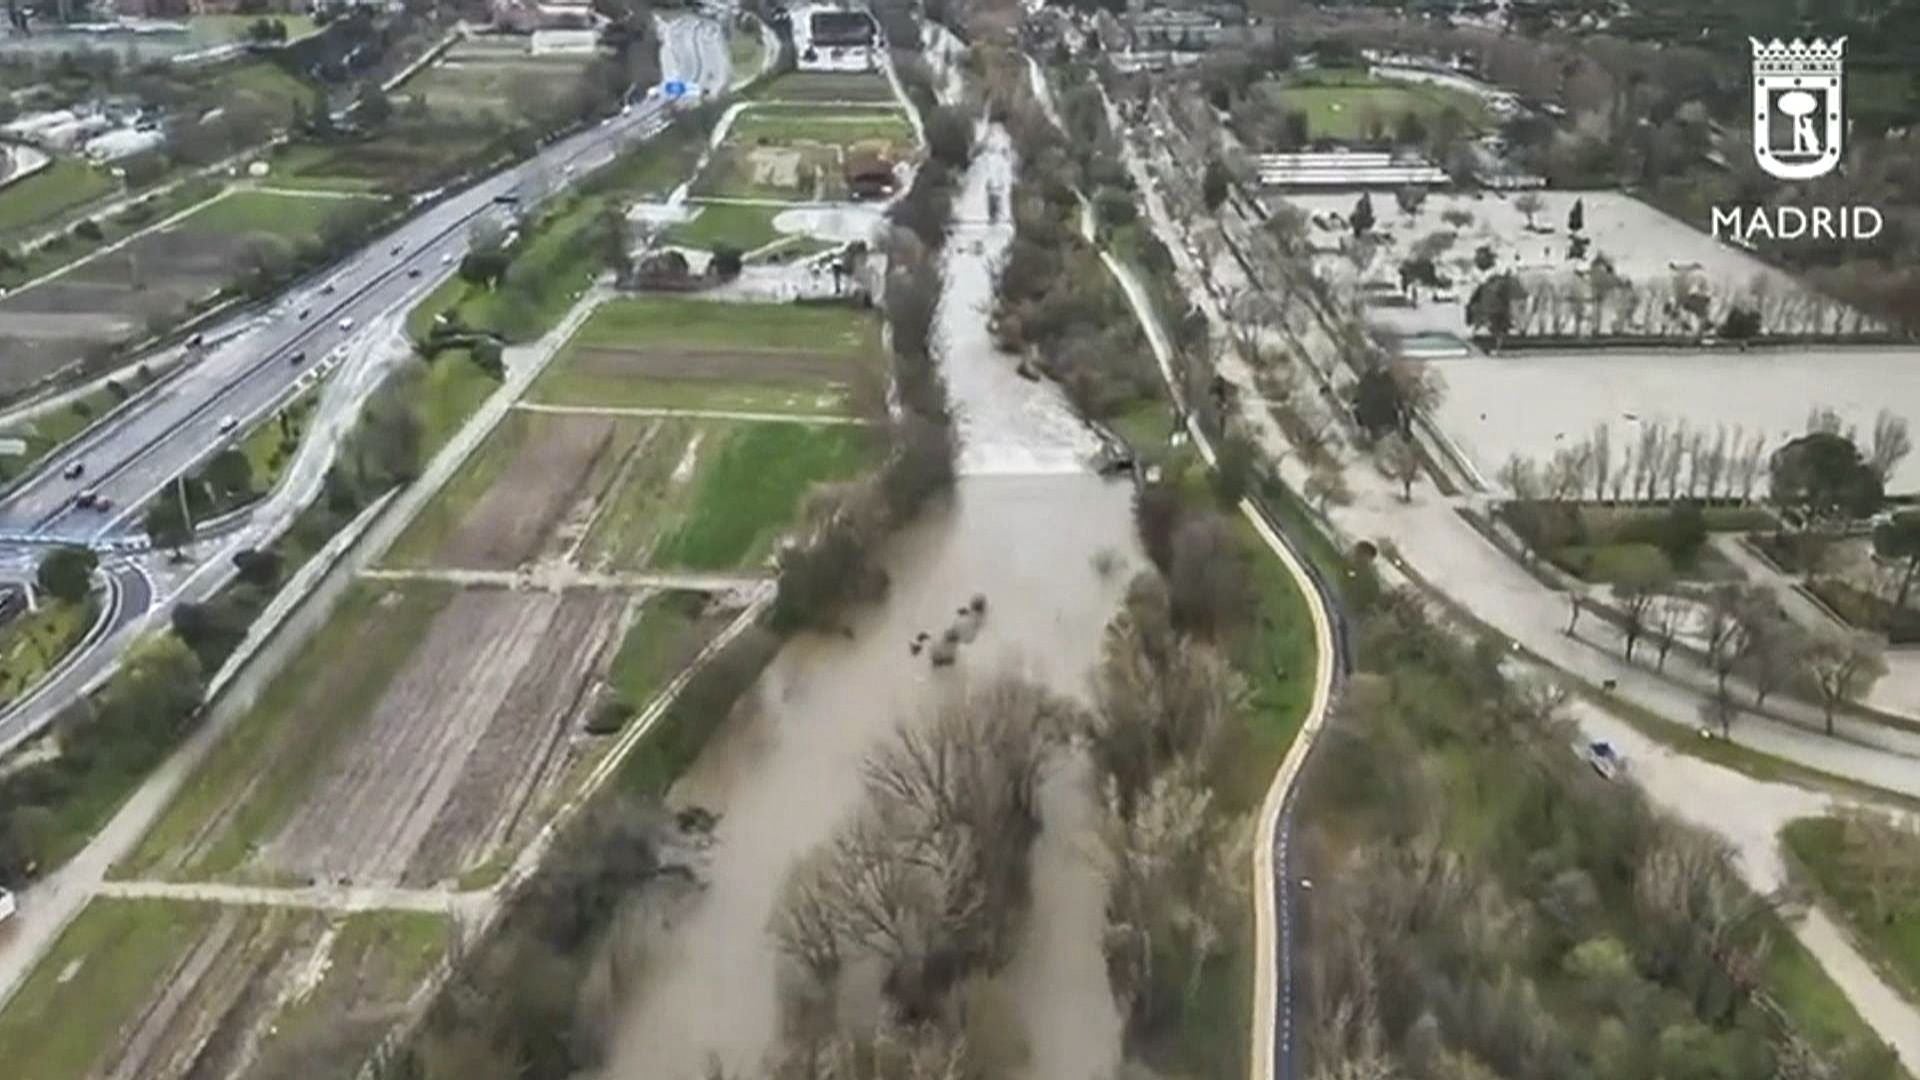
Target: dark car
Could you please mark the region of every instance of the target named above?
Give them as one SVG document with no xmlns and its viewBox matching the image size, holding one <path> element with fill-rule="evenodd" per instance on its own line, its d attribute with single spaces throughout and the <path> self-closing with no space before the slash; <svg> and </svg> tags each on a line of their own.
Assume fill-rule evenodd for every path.
<svg viewBox="0 0 1920 1080">
<path fill-rule="evenodd" d="M 297 366 L 304 363 L 308 357 L 304 350 L 296 350 L 288 355 L 288 360 L 289 364 Z"/>
<path fill-rule="evenodd" d="M 64 468 L 62 472 L 63 477 L 70 480 L 79 478 L 85 474 L 85 464 L 81 461 L 74 461 Z"/>
</svg>

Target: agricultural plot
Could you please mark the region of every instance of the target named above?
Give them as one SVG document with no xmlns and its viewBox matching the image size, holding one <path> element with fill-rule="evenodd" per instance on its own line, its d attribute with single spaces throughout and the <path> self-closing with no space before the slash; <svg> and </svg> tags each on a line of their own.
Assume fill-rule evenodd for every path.
<svg viewBox="0 0 1920 1080">
<path fill-rule="evenodd" d="M 428 885 L 452 880 L 511 855 L 536 829 L 546 797 L 590 745 L 578 739 L 588 691 L 608 663 L 631 598 L 599 589 L 530 593 L 490 588 L 459 590 L 433 583 L 357 586 L 302 658 L 281 675 L 148 834 L 122 871 L 133 875 Z"/>
<path fill-rule="evenodd" d="M 573 54 L 534 56 L 528 50 L 528 38 L 513 37 L 500 39 L 468 38 L 455 45 L 438 61 L 394 90 L 401 99 L 419 98 L 430 111 L 443 114 L 495 114 L 507 118 L 572 91 L 592 57 Z"/>
<path fill-rule="evenodd" d="M 115 1077 L 169 1080 L 205 1076 L 290 1076 L 349 1080 L 385 1032 L 403 1018 L 415 987 L 447 951 L 452 927 L 441 917 L 409 913 L 338 915 L 300 910 L 123 899 L 95 899 L 61 936 L 0 1014 L 0 1055 L 11 1076 L 48 1080 Z"/>
<path fill-rule="evenodd" d="M 303 243 L 317 236 L 325 220 L 335 214 L 365 212 L 366 202 L 350 199 L 314 199 L 241 191 L 225 196 L 171 227 L 148 233 L 120 248 L 79 265 L 45 283 L 0 299 L 0 391 L 18 390 L 84 357 L 91 350 L 144 333 L 151 322 L 172 318 L 226 286 L 266 248 Z"/>
<path fill-rule="evenodd" d="M 667 569 L 722 570 L 764 563 L 811 486 L 851 476 L 868 462 L 873 439 L 862 427 L 613 416 L 515 410 L 397 542 L 388 561 L 398 566 L 504 570 L 539 564 L 570 564 L 592 571 Z"/>
<path fill-rule="evenodd" d="M 46 229 L 64 213 L 110 193 L 118 186 L 107 172 L 74 157 L 56 156 L 47 167 L 0 190 L 0 241 L 12 242 Z"/>
<path fill-rule="evenodd" d="M 903 113 L 894 108 L 772 104 L 751 106 L 737 115 L 712 160 L 692 187 L 697 196 L 770 199 L 784 201 L 840 201 L 851 197 L 846 171 L 854 162 L 875 159 L 898 163 L 914 151 L 914 131 Z"/>
<path fill-rule="evenodd" d="M 849 305 L 729 304 L 724 318 L 714 318 L 712 302 L 665 298 L 614 301 L 598 309 L 531 389 L 530 401 L 557 405 L 650 407 L 834 415 L 858 414 L 862 403 L 877 403 L 884 393 L 886 374 L 878 319 Z"/>
</svg>

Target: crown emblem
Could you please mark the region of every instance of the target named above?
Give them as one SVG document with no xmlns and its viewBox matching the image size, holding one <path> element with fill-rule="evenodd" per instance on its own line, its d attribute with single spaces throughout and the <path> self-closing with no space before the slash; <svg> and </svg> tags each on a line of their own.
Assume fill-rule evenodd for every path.
<svg viewBox="0 0 1920 1080">
<path fill-rule="evenodd" d="M 1838 76 L 1842 69 L 1846 36 L 1841 36 L 1830 43 L 1820 39 L 1804 41 L 1798 38 L 1786 43 L 1777 38 L 1767 42 L 1750 37 L 1754 75 L 1801 76 Z"/>
</svg>

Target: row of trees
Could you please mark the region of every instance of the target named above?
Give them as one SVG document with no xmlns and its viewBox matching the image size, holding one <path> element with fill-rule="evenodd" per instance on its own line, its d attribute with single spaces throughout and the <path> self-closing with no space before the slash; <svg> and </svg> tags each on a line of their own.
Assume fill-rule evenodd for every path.
<svg viewBox="0 0 1920 1080">
<path fill-rule="evenodd" d="M 1665 283 L 1636 282 L 1618 273 L 1604 256 L 1597 255 L 1571 278 L 1501 273 L 1478 283 L 1466 301 L 1466 321 L 1501 344 L 1512 338 L 1619 337 L 1713 337 L 1741 343 L 1762 337 L 1851 338 L 1884 333 L 1883 323 L 1859 310 L 1807 289 L 1773 289 L 1764 276 L 1743 292 L 1717 294 L 1698 272 L 1677 272 Z"/>
</svg>

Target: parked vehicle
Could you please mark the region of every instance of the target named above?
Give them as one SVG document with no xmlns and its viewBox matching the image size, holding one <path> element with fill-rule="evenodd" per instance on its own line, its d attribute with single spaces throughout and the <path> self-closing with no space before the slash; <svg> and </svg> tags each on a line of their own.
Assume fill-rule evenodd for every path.
<svg viewBox="0 0 1920 1080">
<path fill-rule="evenodd" d="M 1600 777 L 1607 780 L 1617 780 L 1626 770 L 1626 761 L 1607 741 L 1592 741 L 1579 748 L 1582 756 Z"/>
</svg>

